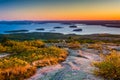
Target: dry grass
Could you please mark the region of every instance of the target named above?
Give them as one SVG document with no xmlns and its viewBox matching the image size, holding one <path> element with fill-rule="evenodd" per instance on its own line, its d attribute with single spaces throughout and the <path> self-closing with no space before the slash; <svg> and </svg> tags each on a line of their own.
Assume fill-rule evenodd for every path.
<svg viewBox="0 0 120 80">
<path fill-rule="evenodd" d="M 101 76 L 109 80 L 113 79 L 114 80 L 120 80 L 120 53 L 115 52 L 117 51 L 112 51 L 111 54 L 107 55 L 108 56 L 103 56 L 103 58 L 104 60 L 100 62 L 95 62 L 94 64 L 96 68 L 97 66 L 97 68 L 94 72 L 96 75 Z"/>
<path fill-rule="evenodd" d="M 17 80 L 15 79 L 20 80 L 24 80 L 22 79 L 27 78 L 34 74 L 36 72 L 36 68 L 30 65 L 28 65 L 30 64 L 25 61 L 15 58 L 7 58 L 5 59 L 0 59 L 0 80 Z"/>
</svg>

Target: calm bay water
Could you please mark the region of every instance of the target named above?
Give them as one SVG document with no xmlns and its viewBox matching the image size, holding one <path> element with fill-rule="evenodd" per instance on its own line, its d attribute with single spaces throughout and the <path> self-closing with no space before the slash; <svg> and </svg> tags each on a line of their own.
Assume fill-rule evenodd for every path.
<svg viewBox="0 0 120 80">
<path fill-rule="evenodd" d="M 56 33 L 71 34 L 77 34 L 81 35 L 90 34 L 99 34 L 103 33 L 116 34 L 120 34 L 120 28 L 104 27 L 106 26 L 96 25 L 87 25 L 81 24 L 77 24 L 75 25 L 79 27 L 77 28 L 69 28 L 70 25 L 66 25 L 58 23 L 47 23 L 45 24 L 34 24 L 28 25 L 30 24 L 24 25 L 17 25 L 19 24 L 15 25 L 10 25 L 4 24 L 0 24 L 0 34 L 6 34 L 5 31 L 20 30 L 29 30 L 29 32 L 49 32 Z M 82 31 L 77 31 L 79 32 L 72 31 L 75 29 L 80 29 L 78 28 L 82 29 Z M 43 28 L 46 30 L 39 30 L 39 31 L 35 29 L 40 29 L 38 28 Z M 64 27 L 62 28 L 56 29 L 53 27 Z"/>
</svg>

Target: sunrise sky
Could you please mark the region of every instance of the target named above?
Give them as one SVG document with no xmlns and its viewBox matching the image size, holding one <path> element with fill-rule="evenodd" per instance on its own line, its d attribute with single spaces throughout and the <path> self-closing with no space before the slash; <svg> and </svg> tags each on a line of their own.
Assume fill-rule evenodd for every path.
<svg viewBox="0 0 120 80">
<path fill-rule="evenodd" d="M 0 0 L 0 20 L 120 20 L 120 0 Z"/>
</svg>

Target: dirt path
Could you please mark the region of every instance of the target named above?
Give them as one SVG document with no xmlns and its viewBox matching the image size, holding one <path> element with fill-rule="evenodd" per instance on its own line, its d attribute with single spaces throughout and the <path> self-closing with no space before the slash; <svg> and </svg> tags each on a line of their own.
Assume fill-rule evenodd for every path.
<svg viewBox="0 0 120 80">
<path fill-rule="evenodd" d="M 96 59 L 97 61 L 101 59 L 100 58 L 98 55 L 92 53 L 84 52 L 86 51 L 76 50 L 67 50 L 69 51 L 69 55 L 66 60 L 67 61 L 65 61 L 60 64 L 53 66 L 45 67 L 37 70 L 37 73 L 35 75 L 28 79 L 26 80 L 102 80 L 101 78 L 97 77 L 92 74 L 92 70 L 95 68 L 91 65 L 91 62 L 95 61 Z"/>
</svg>

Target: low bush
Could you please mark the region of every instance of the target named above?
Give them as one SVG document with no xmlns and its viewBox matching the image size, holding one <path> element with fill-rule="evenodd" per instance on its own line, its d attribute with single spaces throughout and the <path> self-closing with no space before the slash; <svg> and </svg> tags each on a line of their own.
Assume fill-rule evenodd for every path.
<svg viewBox="0 0 120 80">
<path fill-rule="evenodd" d="M 92 49 L 101 50 L 102 50 L 103 46 L 102 48 L 102 44 L 96 43 L 92 44 L 89 44 L 88 48 Z"/>
<path fill-rule="evenodd" d="M 111 79 L 116 80 L 120 80 L 120 53 L 115 52 L 117 51 L 112 51 L 111 54 L 110 54 L 101 58 L 103 58 L 103 61 L 99 62 L 95 62 L 94 64 L 96 68 L 97 67 L 94 72 L 96 75 L 101 76 L 109 80 L 113 80 Z"/>
<path fill-rule="evenodd" d="M 20 80 L 22 80 L 29 77 L 35 73 L 36 72 L 36 68 L 30 65 L 28 65 L 30 64 L 25 61 L 15 58 L 6 58 L 4 59 L 0 59 L 0 80 L 17 80 L 15 79 Z"/>
<path fill-rule="evenodd" d="M 4 46 L 0 44 L 0 53 L 4 53 L 6 51 L 6 47 L 2 47 Z"/>
<path fill-rule="evenodd" d="M 68 47 L 72 49 L 77 49 L 81 47 L 79 42 L 75 41 L 73 42 L 68 43 Z"/>
<path fill-rule="evenodd" d="M 10 40 L 6 41 L 4 44 L 3 42 L 1 46 L 0 44 L 0 52 L 4 52 L 2 51 L 9 53 L 18 53 L 27 52 L 28 51 L 29 52 L 34 50 L 38 48 L 42 48 L 46 45 L 41 41 L 39 40 L 29 41 L 25 41 L 21 42 L 17 41 L 11 41 Z M 3 48 L 3 46 L 4 46 L 4 47 Z"/>
</svg>

